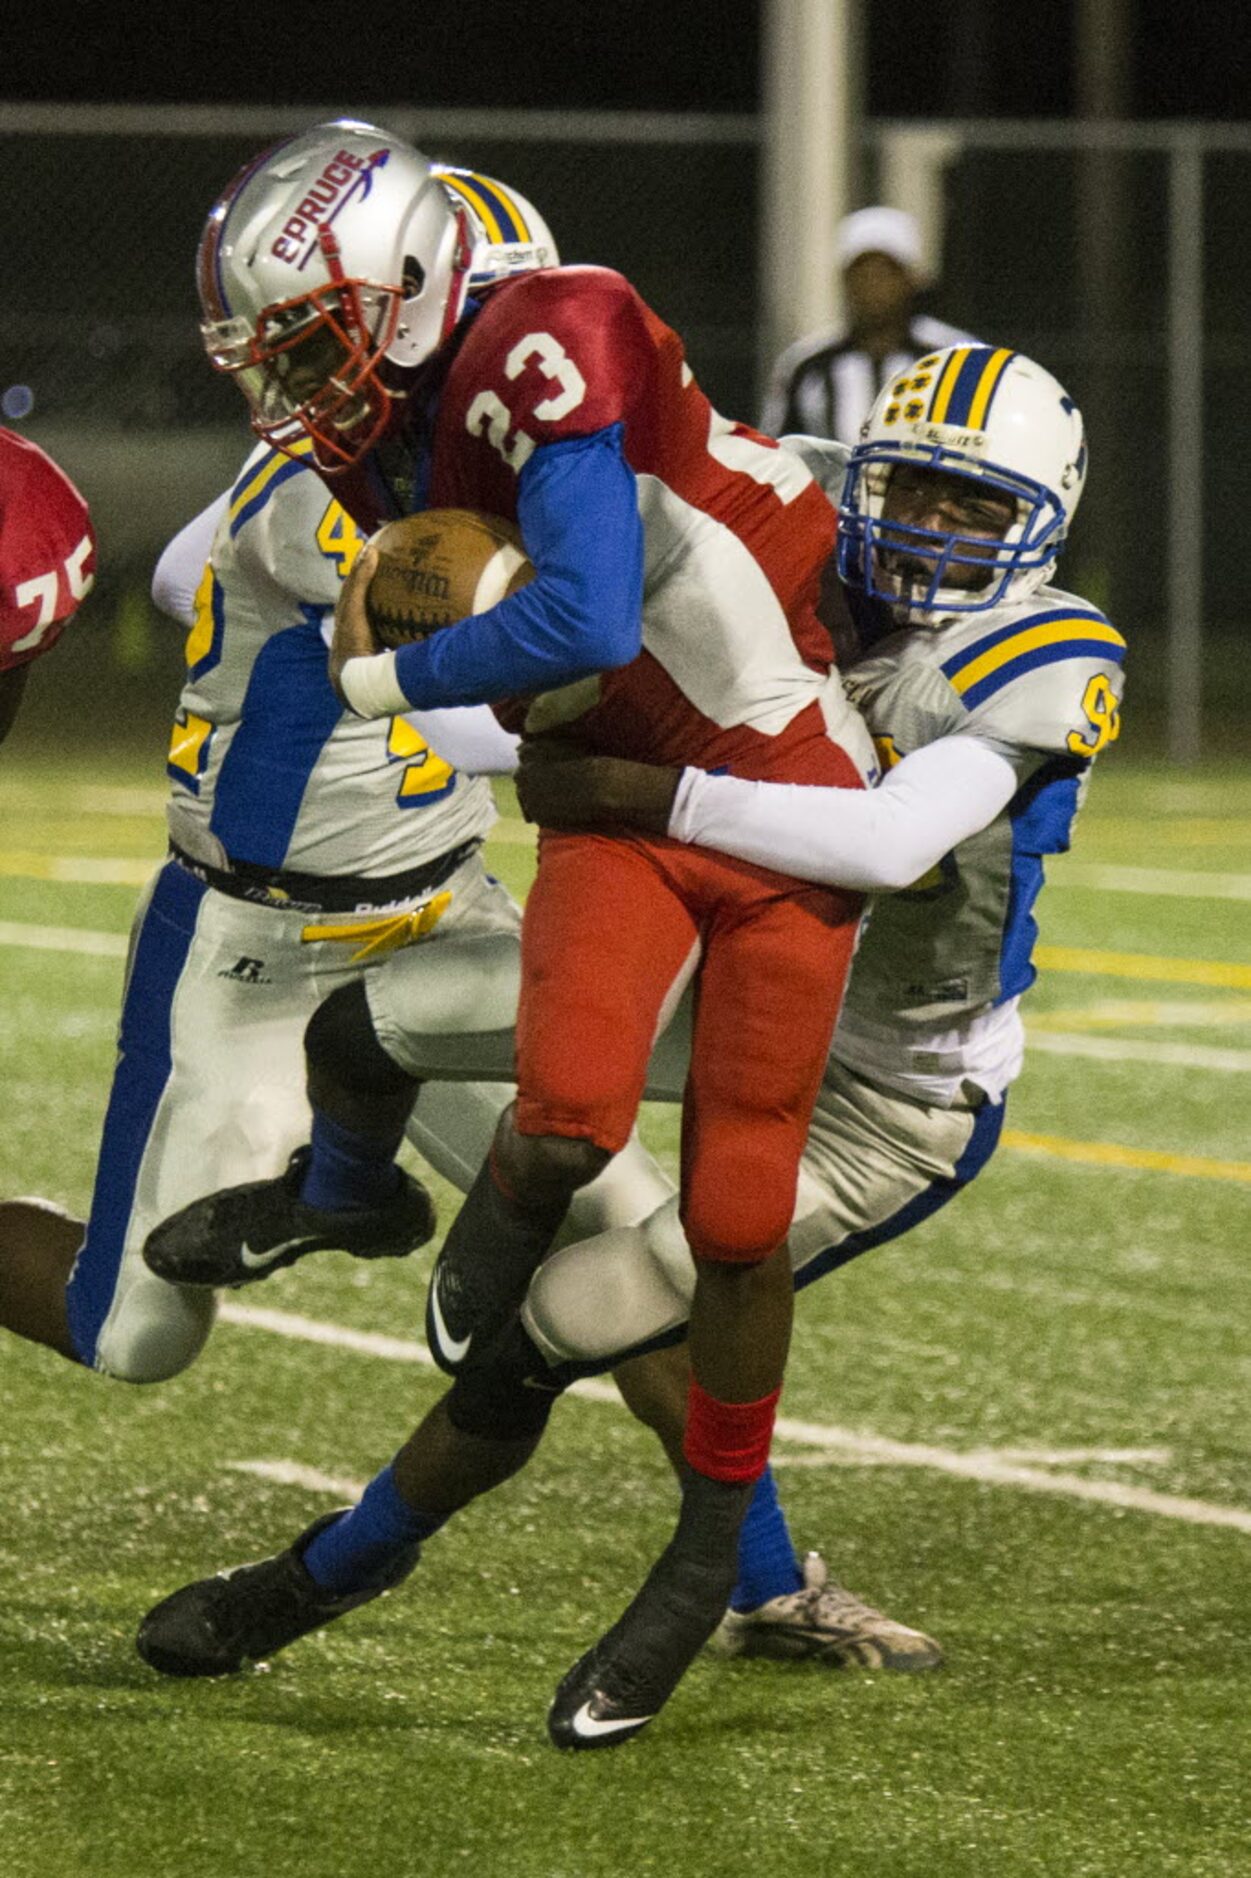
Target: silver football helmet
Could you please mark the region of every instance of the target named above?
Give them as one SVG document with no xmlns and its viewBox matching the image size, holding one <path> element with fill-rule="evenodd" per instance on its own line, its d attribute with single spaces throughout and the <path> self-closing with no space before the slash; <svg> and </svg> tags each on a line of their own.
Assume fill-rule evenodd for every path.
<svg viewBox="0 0 1251 1878">
<path fill-rule="evenodd" d="M 467 209 L 456 207 L 429 161 L 409 145 L 373 126 L 345 119 L 317 126 L 264 152 L 238 174 L 211 211 L 200 243 L 198 266 L 204 342 L 213 366 L 236 377 L 251 407 L 253 429 L 281 450 L 308 436 L 321 467 L 334 470 L 355 463 L 387 430 L 406 376 L 438 350 L 463 312 L 475 242 Z"/>
<path fill-rule="evenodd" d="M 937 624 L 952 616 L 981 611 L 1028 594 L 1049 579 L 1085 485 L 1087 454 L 1080 411 L 1052 375 L 1029 359 L 1006 348 L 966 344 L 928 355 L 888 382 L 876 400 L 850 458 L 840 506 L 839 572 L 845 581 L 886 602 L 898 618 L 917 624 Z M 890 518 L 884 513 L 892 474 L 904 465 L 964 478 L 980 492 L 1007 499 L 1011 516 L 1000 538 L 941 531 Z M 896 567 L 906 562 L 910 573 L 903 579 Z"/>
<path fill-rule="evenodd" d="M 513 275 L 561 264 L 557 247 L 548 225 L 530 201 L 518 191 L 479 172 L 438 164 L 433 168 L 455 206 L 466 209 L 476 238 L 469 282 L 471 292 Z"/>
</svg>

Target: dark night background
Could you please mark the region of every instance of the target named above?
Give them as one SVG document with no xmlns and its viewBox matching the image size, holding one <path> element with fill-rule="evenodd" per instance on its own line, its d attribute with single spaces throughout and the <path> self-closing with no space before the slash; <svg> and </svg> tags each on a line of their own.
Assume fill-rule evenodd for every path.
<svg viewBox="0 0 1251 1878">
<path fill-rule="evenodd" d="M 610 108 L 751 112 L 759 103 L 759 8 L 754 0 L 637 0 L 597 7 L 556 0 L 494 4 L 480 0 L 353 10 L 337 5 L 244 6 L 228 0 L 192 10 L 94 6 L 47 0 L 27 11 L 20 33 L 7 32 L 0 72 L 0 99 L 326 103 L 345 98 L 413 104 L 567 109 Z M 865 6 L 867 107 L 871 115 L 1065 114 L 1075 109 L 1074 0 L 876 0 Z M 1128 0 L 1129 116 L 1243 119 L 1248 115 L 1251 12 L 1242 0 Z"/>
<path fill-rule="evenodd" d="M 759 105 L 763 7 L 754 0 L 637 0 L 619 7 L 550 0 L 361 8 L 226 1 L 185 11 L 43 2 L 0 54 L 0 150 L 10 182 L 0 343 L 0 385 L 33 388 L 29 428 L 87 489 L 111 549 L 90 612 L 133 671 L 177 657 L 173 639 L 150 615 L 146 592 L 156 551 L 234 472 L 246 440 L 235 389 L 208 371 L 196 340 L 192 258 L 206 209 L 235 168 L 281 129 L 266 114 L 285 105 L 318 117 L 429 108 L 441 114 L 422 149 L 505 178 L 545 210 L 566 259 L 616 265 L 682 334 L 699 378 L 722 412 L 753 419 L 761 391 Z M 1169 154 L 1157 148 L 1097 159 L 1079 130 L 1072 148 L 986 151 L 967 139 L 944 173 L 942 271 L 928 302 L 945 319 L 1044 360 L 1082 403 L 1092 444 L 1092 474 L 1063 575 L 1139 637 L 1162 645 L 1167 622 Z M 1105 78 L 1101 108 L 1125 119 L 1245 124 L 1251 99 L 1251 4 L 1246 0 L 945 0 L 862 0 L 864 103 L 869 139 L 882 119 L 1079 117 L 1099 106 L 1078 54 L 1082 20 L 1105 36 L 1120 21 L 1124 59 Z M 1219 149 L 1204 157 L 1204 597 L 1213 700 L 1223 706 L 1244 663 L 1218 651 L 1244 634 L 1243 578 L 1225 548 L 1251 504 L 1244 410 L 1227 390 L 1244 354 L 1251 247 L 1251 150 Z M 725 138 L 620 142 L 585 132 L 580 114 L 601 111 L 730 115 Z M 165 105 L 161 120 L 85 126 L 47 105 Z M 1135 736 L 1163 706 L 1165 663 L 1152 656 L 1137 665 Z M 866 142 L 856 201 L 876 188 Z M 4 105 L 43 104 L 35 119 L 5 118 Z M 218 119 L 210 107 L 252 107 L 248 120 Z M 550 114 L 537 137 L 513 113 Z M 202 107 L 183 131 L 178 104 Z M 499 112 L 464 126 L 456 112 Z"/>
</svg>

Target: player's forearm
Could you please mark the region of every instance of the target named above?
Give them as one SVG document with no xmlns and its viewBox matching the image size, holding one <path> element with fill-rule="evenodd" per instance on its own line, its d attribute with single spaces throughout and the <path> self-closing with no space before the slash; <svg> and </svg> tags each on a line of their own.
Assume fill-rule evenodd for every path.
<svg viewBox="0 0 1251 1878">
<path fill-rule="evenodd" d="M 684 772 L 669 823 L 669 835 L 804 879 L 871 892 L 895 890 L 911 885 L 953 848 L 993 820 L 1017 790 L 1017 776 L 1007 759 L 984 743 L 969 737 L 950 737 L 906 757 L 875 790 L 862 791 L 750 781 L 689 769 Z"/>
<path fill-rule="evenodd" d="M 396 678 L 411 708 L 427 709 L 458 707 L 553 689 L 624 661 L 616 656 L 616 644 L 600 631 L 595 609 L 584 596 L 558 579 L 539 580 L 485 612 L 423 641 L 402 646 L 396 652 Z"/>
<path fill-rule="evenodd" d="M 503 728 L 490 710 L 484 706 L 449 710 L 415 711 L 406 713 L 407 720 L 429 746 L 454 768 L 468 774 L 511 774 L 517 767 L 519 739 Z"/>
<path fill-rule="evenodd" d="M 420 643 L 398 649 L 395 677 L 411 705 L 418 708 L 458 706 L 547 690 L 631 661 L 640 651 L 643 578 L 642 535 L 634 476 L 623 456 L 619 425 L 589 437 L 561 441 L 535 452 L 520 476 L 518 515 L 523 537 L 538 574 L 531 584 L 486 611 Z"/>
</svg>

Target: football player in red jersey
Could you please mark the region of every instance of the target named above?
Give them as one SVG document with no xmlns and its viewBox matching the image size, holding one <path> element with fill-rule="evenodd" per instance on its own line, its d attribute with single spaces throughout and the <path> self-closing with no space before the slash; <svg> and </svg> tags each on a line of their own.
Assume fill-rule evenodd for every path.
<svg viewBox="0 0 1251 1878">
<path fill-rule="evenodd" d="M 693 379 L 680 342 L 619 274 L 592 268 L 541 270 L 466 298 L 470 249 L 464 225 L 418 153 L 365 125 L 337 124 L 288 142 L 245 168 L 211 213 L 199 256 L 206 343 L 216 366 L 238 377 L 259 433 L 281 449 L 313 455 L 339 501 L 362 527 L 426 506 L 470 507 L 516 519 L 538 574 L 529 588 L 428 641 L 377 654 L 363 622 L 368 554 L 347 590 L 331 667 L 349 705 L 364 717 L 490 700 L 529 736 L 571 734 L 593 751 L 724 769 L 742 777 L 858 787 L 872 759 L 866 732 L 844 698 L 815 601 L 836 532 L 834 511 L 807 468 L 752 431 L 719 417 Z M 547 833 L 524 925 L 516 1100 L 446 1242 L 432 1281 L 426 1325 L 435 1359 L 455 1378 L 446 1418 L 475 1451 L 455 1497 L 460 1505 L 521 1465 L 540 1435 L 549 1404 L 533 1391 L 502 1392 L 491 1356 L 576 1191 L 624 1144 L 641 1097 L 651 1040 L 684 979 L 698 972 L 698 1009 L 684 1112 L 682 1220 L 696 1260 L 683 1507 L 675 1539 L 622 1619 L 562 1682 L 548 1725 L 558 1746 L 595 1747 L 625 1740 L 652 1719 L 719 1620 L 735 1577 L 736 1530 L 768 1454 L 793 1310 L 785 1242 L 802 1146 L 855 941 L 858 897 L 624 830 L 612 836 Z M 334 1207 L 397 1132 L 420 1077 L 439 1074 L 442 1042 L 389 1036 L 383 1013 L 349 991 L 332 1027 L 339 1059 L 311 1063 L 314 1104 L 336 1124 L 319 1159 L 317 1135 L 303 1200 Z M 358 1510 L 309 1537 L 301 1564 L 333 1609 L 292 1613 L 296 1636 L 376 1587 L 451 1510 L 428 1427 L 373 1484 Z M 253 1226 L 213 1197 L 179 1215 L 203 1273 L 203 1240 L 228 1216 L 227 1279 Z M 256 1189 L 257 1223 L 282 1238 L 282 1182 Z M 177 1280 L 179 1236 L 158 1228 L 153 1269 Z M 360 1065 L 379 1065 L 377 1087 L 359 1092 Z"/>
<path fill-rule="evenodd" d="M 38 445 L 0 427 L 0 742 L 16 719 L 31 664 L 52 648 L 94 582 L 95 538 L 87 504 L 70 479 Z M 70 1355 L 57 1298 L 60 1280 L 67 1276 L 81 1237 L 80 1225 L 55 1207 L 42 1202 L 6 1202 L 0 1220 L 0 1323 Z M 58 1282 L 50 1287 L 43 1282 L 49 1270 Z"/>
<path fill-rule="evenodd" d="M 54 645 L 93 583 L 95 541 L 87 505 L 73 483 L 39 447 L 9 430 L 0 428 L 0 742 L 12 726 L 23 694 L 30 665 Z"/>
</svg>

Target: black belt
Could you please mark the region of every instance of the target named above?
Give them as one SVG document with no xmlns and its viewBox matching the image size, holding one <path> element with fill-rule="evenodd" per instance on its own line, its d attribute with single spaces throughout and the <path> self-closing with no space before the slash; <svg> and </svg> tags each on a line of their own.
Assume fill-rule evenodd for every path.
<svg viewBox="0 0 1251 1878">
<path fill-rule="evenodd" d="M 280 910 L 323 912 L 365 912 L 409 902 L 433 891 L 469 859 L 481 845 L 480 838 L 475 838 L 419 867 L 386 877 L 320 876 L 291 871 L 267 869 L 253 863 L 231 860 L 224 869 L 201 862 L 170 841 L 169 857 L 208 886 L 231 897 Z"/>
</svg>

